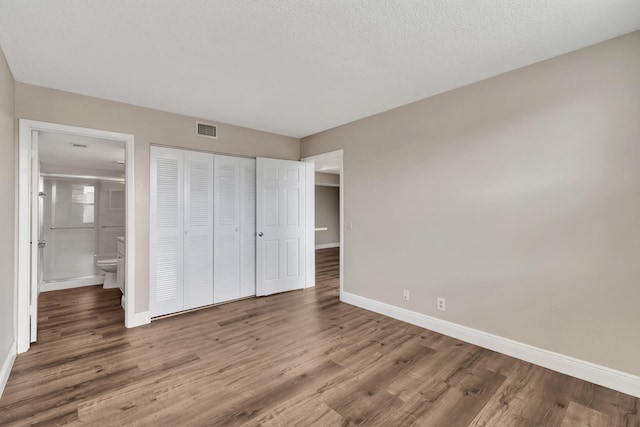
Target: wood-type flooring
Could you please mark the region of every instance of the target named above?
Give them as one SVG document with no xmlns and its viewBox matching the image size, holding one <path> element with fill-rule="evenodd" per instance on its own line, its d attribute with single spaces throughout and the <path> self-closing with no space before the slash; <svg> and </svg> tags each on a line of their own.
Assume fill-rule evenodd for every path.
<svg viewBox="0 0 640 427">
<path fill-rule="evenodd" d="M 38 342 L 26 353 L 18 355 L 0 404 L 0 426 L 42 425 L 135 426 L 445 426 L 640 426 L 638 399 L 340 302 L 338 288 L 338 249 L 326 249 L 317 252 L 317 286 L 313 288 L 234 302 L 159 320 L 138 328 L 124 329 L 119 290 L 88 287 L 41 293 Z"/>
</svg>

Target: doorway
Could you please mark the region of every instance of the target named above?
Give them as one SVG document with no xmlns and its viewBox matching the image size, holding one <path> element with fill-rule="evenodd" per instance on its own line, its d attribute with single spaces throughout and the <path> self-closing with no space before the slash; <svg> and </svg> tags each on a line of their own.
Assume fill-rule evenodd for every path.
<svg viewBox="0 0 640 427">
<path fill-rule="evenodd" d="M 37 263 L 39 292 L 102 284 L 106 288 L 117 287 L 114 271 L 117 263 L 118 243 L 124 243 L 126 217 L 125 200 L 125 153 L 124 142 L 48 131 L 38 131 L 39 193 L 39 215 L 38 258 Z"/>
<path fill-rule="evenodd" d="M 335 247 L 339 245 L 339 288 L 341 299 L 343 294 L 344 284 L 344 184 L 343 161 L 343 149 L 301 159 L 307 163 L 307 222 L 315 225 L 308 228 L 307 241 L 307 258 L 308 262 L 307 273 L 307 282 L 311 287 L 316 281 L 316 250 L 335 251 Z M 338 192 L 339 215 L 337 223 L 338 233 L 334 234 L 332 228 L 336 226 L 335 222 L 330 218 L 331 213 L 321 218 L 316 218 L 316 200 L 321 201 L 316 196 L 316 190 L 320 183 L 320 191 L 326 192 L 328 197 L 332 197 L 331 192 L 337 188 Z M 322 187 L 334 188 L 332 191 L 325 191 Z"/>
<path fill-rule="evenodd" d="M 95 254 L 107 258 L 113 245 L 105 243 L 111 234 L 121 234 L 127 246 L 126 254 L 123 258 L 125 266 L 123 307 L 125 311 L 125 327 L 135 326 L 134 304 L 135 300 L 135 242 L 134 139 L 133 135 L 20 119 L 19 124 L 18 183 L 18 332 L 18 353 L 26 352 L 37 337 L 37 304 L 42 282 L 50 289 L 79 286 L 98 280 Z M 83 250 L 79 257 L 88 261 L 64 270 L 67 257 L 50 264 L 48 270 L 45 238 L 46 232 L 52 244 L 79 240 L 66 250 L 58 248 L 55 252 L 49 251 L 49 258 L 65 256 L 82 246 Z M 124 213 L 124 224 L 96 223 L 97 190 L 102 187 L 105 191 L 103 204 L 108 207 L 110 203 L 115 216 L 104 220 L 109 221 Z M 75 162 L 66 162 L 72 150 L 87 151 Z M 89 145 L 102 147 L 94 156 L 87 156 Z M 100 169 L 112 169 L 99 174 L 96 164 L 111 165 Z M 118 158 L 104 160 L 119 151 Z M 105 253 L 98 254 L 101 243 Z M 47 148 L 39 152 L 45 143 Z"/>
</svg>

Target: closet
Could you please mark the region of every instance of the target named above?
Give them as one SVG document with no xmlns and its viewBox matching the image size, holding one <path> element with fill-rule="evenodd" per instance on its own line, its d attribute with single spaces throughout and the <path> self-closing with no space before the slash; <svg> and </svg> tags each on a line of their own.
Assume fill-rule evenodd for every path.
<svg viewBox="0 0 640 427">
<path fill-rule="evenodd" d="M 214 155 L 214 303 L 222 302 L 249 296 L 255 295 L 255 160 L 251 159 L 220 155 Z"/>
<path fill-rule="evenodd" d="M 240 298 L 255 295 L 255 160 L 186 150 L 152 146 L 150 150 L 150 310 L 153 317 Z"/>
</svg>

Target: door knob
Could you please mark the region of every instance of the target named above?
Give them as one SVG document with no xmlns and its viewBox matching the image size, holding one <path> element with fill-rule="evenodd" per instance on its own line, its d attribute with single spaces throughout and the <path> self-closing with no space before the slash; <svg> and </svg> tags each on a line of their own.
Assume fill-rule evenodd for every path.
<svg viewBox="0 0 640 427">
<path fill-rule="evenodd" d="M 264 236 L 263 235 L 263 232 L 259 232 L 258 235 L 260 237 Z"/>
</svg>

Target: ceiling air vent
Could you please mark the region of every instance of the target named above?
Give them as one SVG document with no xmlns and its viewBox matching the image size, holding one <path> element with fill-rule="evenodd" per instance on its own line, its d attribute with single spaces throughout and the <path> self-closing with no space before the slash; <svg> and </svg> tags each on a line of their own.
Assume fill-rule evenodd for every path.
<svg viewBox="0 0 640 427">
<path fill-rule="evenodd" d="M 200 136 L 210 138 L 217 139 L 217 126 L 215 125 L 198 122 L 197 123 L 197 135 Z"/>
</svg>

